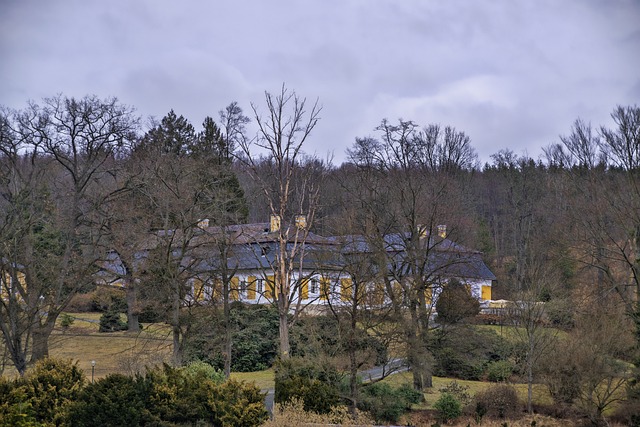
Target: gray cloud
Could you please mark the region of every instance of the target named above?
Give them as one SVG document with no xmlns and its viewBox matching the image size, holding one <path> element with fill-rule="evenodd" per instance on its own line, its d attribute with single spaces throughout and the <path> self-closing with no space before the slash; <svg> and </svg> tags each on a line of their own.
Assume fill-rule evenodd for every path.
<svg viewBox="0 0 640 427">
<path fill-rule="evenodd" d="M 277 91 L 283 82 L 300 94 L 323 104 L 322 118 L 306 150 L 323 156 L 327 149 L 334 152 L 339 162 L 356 136 L 370 135 L 382 118 L 413 120 L 422 125 L 433 123 L 449 124 L 469 134 L 483 161 L 503 147 L 536 157 L 545 146 L 567 131 L 578 116 L 595 124 L 610 124 L 609 114 L 616 105 L 637 104 L 640 99 L 640 3 L 630 0 L 612 2 L 567 0 L 470 2 L 459 0 L 315 1 L 177 2 L 155 0 L 96 2 L 77 0 L 46 2 L 27 0 L 0 2 L 0 104 L 21 109 L 27 100 L 55 94 L 115 96 L 136 107 L 141 115 L 161 117 L 171 109 L 189 118 L 196 126 L 235 99 L 250 113 L 250 101 L 262 106 L 264 90 Z"/>
</svg>

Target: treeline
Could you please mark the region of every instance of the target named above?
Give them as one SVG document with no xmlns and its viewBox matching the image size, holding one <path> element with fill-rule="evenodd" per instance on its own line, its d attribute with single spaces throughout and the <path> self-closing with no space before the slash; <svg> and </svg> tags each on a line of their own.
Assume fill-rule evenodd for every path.
<svg viewBox="0 0 640 427">
<path fill-rule="evenodd" d="M 173 111 L 144 129 L 134 111 L 113 99 L 53 97 L 17 110 L 2 108 L 0 115 L 0 256 L 2 279 L 0 322 L 4 346 L 15 368 L 22 374 L 30 363 L 48 355 L 48 341 L 58 318 L 76 294 L 92 290 L 116 253 L 123 267 L 109 271 L 109 279 L 124 285 L 129 330 L 139 330 L 139 316 L 150 307 L 172 326 L 174 364 L 183 364 L 185 343 L 199 333 L 194 327 L 202 312 L 188 297 L 195 262 L 203 257 L 196 226 L 204 219 L 224 231 L 233 224 L 267 221 L 272 214 L 292 224 L 296 215 L 305 214 L 309 230 L 322 235 L 364 235 L 370 248 L 380 247 L 389 233 L 404 233 L 401 243 L 409 258 L 395 271 L 381 250 L 367 259 L 352 258 L 347 272 L 355 278 L 351 304 L 331 312 L 344 325 L 343 336 L 352 341 L 350 362 L 343 366 L 350 376 L 352 401 L 358 396 L 357 372 L 363 361 L 358 337 L 371 335 L 393 322 L 395 334 L 378 339 L 403 343 L 416 390 L 431 386 L 432 364 L 430 292 L 440 285 L 431 261 L 438 248 L 424 244 L 420 236 L 437 234 L 438 226 L 444 225 L 449 239 L 482 252 L 498 279 L 491 298 L 527 302 L 518 307 L 526 349 L 520 359 L 523 377 L 532 385 L 551 346 L 571 343 L 541 337 L 540 324 L 546 322 L 570 331 L 575 345 L 563 349 L 562 354 L 587 351 L 578 343 L 591 343 L 592 359 L 605 363 L 597 374 L 625 380 L 617 388 L 633 385 L 631 371 L 610 361 L 636 362 L 640 332 L 640 107 L 623 105 L 613 110 L 614 128 L 593 127 L 582 119 L 567 125 L 567 134 L 544 149 L 544 159 L 532 159 L 503 148 L 481 167 L 470 136 L 450 126 L 383 120 L 369 137 L 355 138 L 342 165 L 332 165 L 304 151 L 304 144 L 319 121 L 319 103 L 311 104 L 283 86 L 279 94 L 266 93 L 264 107 L 252 104 L 250 119 L 235 102 L 221 110 L 217 119 L 206 117 L 200 130 Z M 279 289 L 273 302 L 278 314 L 278 351 L 285 359 L 290 354 L 289 329 L 299 321 L 304 308 L 290 298 L 302 284 L 295 276 L 291 261 L 302 253 L 303 244 L 288 252 L 284 230 L 276 239 L 282 250 L 273 271 Z M 233 339 L 230 287 L 234 271 L 225 267 L 216 272 L 223 286 L 220 302 L 225 374 L 231 371 Z M 374 280 L 382 282 L 391 300 L 385 315 L 372 316 L 358 287 Z M 229 252 L 229 234 L 223 231 L 206 255 L 223 261 Z M 615 335 L 617 344 L 609 347 L 594 344 Z M 252 119 L 258 130 L 256 137 L 247 134 L 247 125 Z M 605 335 L 613 318 L 626 322 Z M 597 410 L 600 416 L 612 400 L 606 399 Z M 575 359 L 570 359 L 565 367 L 580 370 Z M 544 314 L 535 310 L 544 302 Z"/>
</svg>

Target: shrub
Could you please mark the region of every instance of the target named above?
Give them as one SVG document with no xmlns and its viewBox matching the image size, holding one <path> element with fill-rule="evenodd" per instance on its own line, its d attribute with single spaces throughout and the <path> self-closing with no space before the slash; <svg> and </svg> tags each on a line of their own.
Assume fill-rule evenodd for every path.
<svg viewBox="0 0 640 427">
<path fill-rule="evenodd" d="M 447 393 L 451 395 L 457 399 L 462 405 L 468 405 L 471 401 L 471 397 L 469 393 L 469 386 L 460 385 L 455 379 L 446 386 L 439 389 L 440 393 Z"/>
<path fill-rule="evenodd" d="M 358 405 L 359 409 L 369 412 L 376 422 L 396 423 L 400 417 L 402 415 L 410 410 L 412 405 L 420 402 L 423 397 L 422 393 L 412 389 L 409 385 L 405 385 L 395 388 L 386 383 L 376 383 L 363 387 L 361 399 Z"/>
<path fill-rule="evenodd" d="M 432 335 L 429 343 L 434 359 L 434 375 L 460 379 L 477 380 L 483 375 L 484 369 L 488 362 L 506 359 L 513 355 L 513 347 L 507 341 L 495 332 L 490 330 L 483 330 L 473 327 L 461 326 L 463 327 L 447 327 L 446 331 L 436 330 Z"/>
<path fill-rule="evenodd" d="M 125 312 L 127 308 L 126 297 L 124 289 L 108 286 L 99 286 L 91 293 L 91 302 L 93 311 L 105 312 L 110 311 Z"/>
<path fill-rule="evenodd" d="M 196 380 L 206 380 L 211 381 L 217 384 L 221 384 L 225 381 L 225 377 L 223 372 L 217 369 L 213 366 L 205 362 L 199 361 L 190 362 L 186 367 L 182 368 L 183 372 L 190 378 Z"/>
<path fill-rule="evenodd" d="M 37 425 L 33 412 L 30 401 L 25 392 L 24 381 L 20 380 L 10 380 L 0 377 L 0 427 L 10 427 L 19 426 L 24 427 Z"/>
<path fill-rule="evenodd" d="M 110 310 L 102 314 L 100 318 L 99 328 L 99 332 L 113 332 L 125 330 L 127 329 L 127 323 L 121 319 L 120 312 Z"/>
<path fill-rule="evenodd" d="M 231 380 L 213 388 L 213 392 L 208 401 L 208 406 L 211 413 L 208 419 L 213 425 L 217 425 L 233 427 L 248 427 L 261 425 L 269 416 L 264 404 L 264 395 L 254 384 L 247 384 Z"/>
<path fill-rule="evenodd" d="M 66 409 L 69 404 L 76 400 L 85 383 L 85 377 L 83 372 L 72 360 L 62 360 L 47 358 L 37 362 L 33 369 L 27 372 L 24 379 L 24 391 L 25 401 L 30 404 L 35 418 L 38 422 L 60 424 L 64 418 Z"/>
<path fill-rule="evenodd" d="M 342 425 L 340 426 L 355 425 L 359 426 L 368 425 L 373 425 L 374 421 L 367 414 L 357 410 L 354 417 L 347 407 L 342 405 L 333 407 L 328 414 L 317 414 L 313 412 L 305 411 L 303 402 L 299 399 L 295 398 L 285 403 L 276 404 L 274 409 L 273 418 L 262 425 L 262 427 L 276 427 L 308 425 Z"/>
<path fill-rule="evenodd" d="M 434 349 L 434 356 L 436 362 L 434 366 L 434 374 L 438 376 L 458 378 L 465 380 L 479 380 L 483 370 L 478 366 L 472 364 L 473 360 L 469 360 L 470 358 L 466 355 L 457 351 L 453 348 L 446 347 L 439 349 Z"/>
<path fill-rule="evenodd" d="M 489 381 L 494 382 L 503 382 L 509 379 L 513 372 L 513 365 L 508 361 L 502 360 L 490 362 L 487 366 L 487 377 Z"/>
<path fill-rule="evenodd" d="M 452 279 L 445 285 L 436 302 L 437 320 L 442 323 L 453 324 L 460 322 L 465 319 L 478 315 L 480 311 L 480 305 L 478 300 L 472 296 L 466 286 L 456 279 Z"/>
<path fill-rule="evenodd" d="M 520 412 L 521 406 L 515 388 L 509 385 L 503 384 L 497 384 L 490 387 L 484 391 L 476 395 L 476 413 L 485 413 L 488 415 L 499 418 L 515 417 Z"/>
<path fill-rule="evenodd" d="M 111 374 L 89 385 L 82 391 L 77 401 L 70 406 L 68 420 L 71 425 L 94 426 L 137 426 L 152 421 L 153 417 L 146 407 L 145 401 L 147 392 L 142 377 L 130 377 L 119 374 Z"/>
<path fill-rule="evenodd" d="M 93 294 L 91 293 L 80 293 L 74 295 L 69 303 L 66 308 L 69 312 L 79 313 L 80 312 L 89 312 L 93 311 L 93 302 L 92 304 Z"/>
<path fill-rule="evenodd" d="M 440 398 L 434 403 L 434 407 L 438 413 L 438 417 L 441 422 L 446 423 L 458 417 L 462 414 L 462 408 L 461 404 L 454 396 L 446 392 L 441 394 Z"/>
<path fill-rule="evenodd" d="M 232 304 L 231 317 L 233 328 L 232 337 L 233 341 L 231 367 L 232 371 L 241 372 L 249 372 L 267 369 L 271 367 L 277 355 L 278 313 L 274 308 L 262 306 L 251 306 L 247 307 L 240 304 Z M 224 360 L 223 351 L 223 325 L 220 310 L 201 313 L 191 330 L 199 331 L 186 337 L 185 346 L 185 360 L 190 361 L 199 360 L 204 361 L 220 369 L 223 367 Z"/>
<path fill-rule="evenodd" d="M 149 371 L 145 377 L 145 383 L 149 393 L 147 403 L 147 407 L 152 414 L 157 415 L 163 422 L 178 424 L 193 424 L 204 421 L 210 422 L 214 425 L 245 426 L 258 426 L 268 415 L 263 402 L 264 396 L 256 386 L 232 381 L 217 385 L 212 381 L 193 376 L 184 369 L 175 369 L 165 364 L 163 368 L 157 368 Z"/>
<path fill-rule="evenodd" d="M 62 313 L 60 317 L 60 325 L 63 329 L 63 331 L 65 331 L 74 323 L 75 319 L 75 318 L 67 313 Z"/>
<path fill-rule="evenodd" d="M 283 403 L 295 398 L 301 399 L 304 404 L 304 410 L 322 414 L 326 414 L 335 406 L 341 403 L 339 395 L 340 378 L 336 370 L 329 366 L 311 362 L 298 358 L 292 358 L 285 360 L 279 360 L 275 365 L 275 403 Z"/>
</svg>

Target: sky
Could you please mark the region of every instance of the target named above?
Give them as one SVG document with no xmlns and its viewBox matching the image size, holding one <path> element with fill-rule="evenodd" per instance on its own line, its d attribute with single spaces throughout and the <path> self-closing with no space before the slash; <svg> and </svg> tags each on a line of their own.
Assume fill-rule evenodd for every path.
<svg viewBox="0 0 640 427">
<path fill-rule="evenodd" d="M 376 136 L 375 128 L 385 118 L 411 120 L 422 127 L 431 124 L 450 125 L 469 136 L 482 164 L 502 148 L 538 159 L 544 146 L 559 142 L 559 135 L 567 135 L 578 117 L 595 126 L 613 126 L 610 114 L 617 105 L 640 105 L 640 0 L 270 0 L 223 1 L 193 0 L 121 0 L 99 1 L 73 0 L 0 0 L 0 105 L 22 110 L 30 99 L 37 102 L 52 95 L 115 97 L 134 108 L 142 118 L 161 118 L 171 110 L 189 119 L 198 130 L 206 115 L 218 119 L 218 112 L 234 100 L 252 117 L 251 102 L 262 115 L 266 112 L 264 94 L 279 92 L 283 84 L 310 102 L 319 101 L 322 117 L 305 145 L 305 152 L 324 158 L 331 156 L 336 164 L 343 162 L 356 137 Z"/>
</svg>

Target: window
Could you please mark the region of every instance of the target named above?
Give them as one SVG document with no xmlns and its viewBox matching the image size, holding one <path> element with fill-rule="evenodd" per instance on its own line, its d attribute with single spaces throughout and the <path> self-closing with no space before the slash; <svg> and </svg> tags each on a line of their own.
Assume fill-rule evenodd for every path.
<svg viewBox="0 0 640 427">
<path fill-rule="evenodd" d="M 319 289 L 319 284 L 318 280 L 314 278 L 315 279 L 311 279 L 310 289 L 310 293 L 313 294 L 317 294 Z"/>
<path fill-rule="evenodd" d="M 256 282 L 256 290 L 258 293 L 262 293 L 263 291 L 263 284 L 264 280 L 262 279 L 257 279 Z"/>
</svg>

